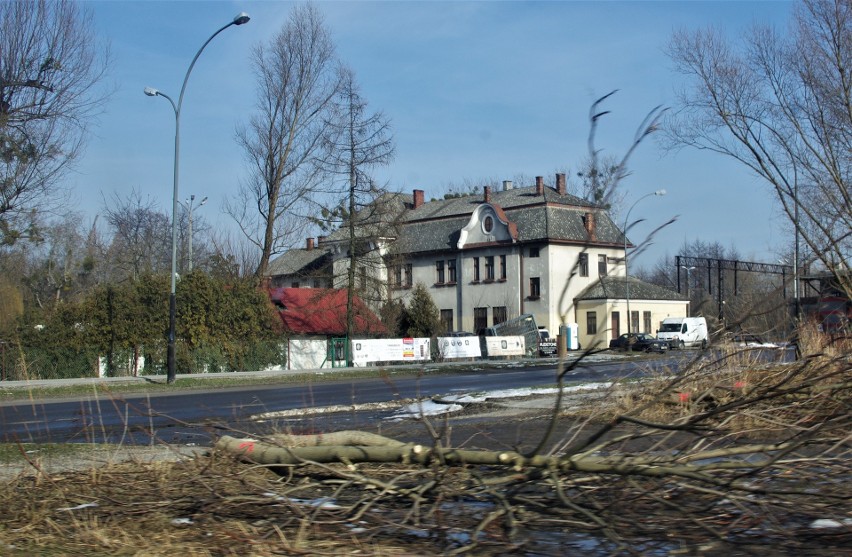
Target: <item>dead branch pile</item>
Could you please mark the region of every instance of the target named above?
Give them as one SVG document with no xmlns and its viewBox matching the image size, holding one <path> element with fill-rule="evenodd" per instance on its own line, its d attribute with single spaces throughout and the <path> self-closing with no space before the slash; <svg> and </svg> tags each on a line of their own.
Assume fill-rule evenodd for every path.
<svg viewBox="0 0 852 557">
<path fill-rule="evenodd" d="M 641 386 L 632 397 L 633 405 L 608 415 L 607 421 L 549 428 L 559 436 L 546 452 L 542 442 L 532 452 L 473 450 L 443 446 L 436 431 L 432 447 L 353 432 L 308 436 L 271 436 L 265 439 L 220 438 L 217 448 L 287 475 L 299 474 L 302 467 L 321 465 L 333 468 L 344 485 L 359 485 L 371 495 L 350 510 L 358 514 L 359 505 L 373 506 L 382 498 L 407 499 L 414 508 L 430 508 L 426 516 L 434 520 L 435 505 L 449 501 L 472 501 L 489 506 L 473 530 L 477 534 L 457 549 L 487 545 L 488 538 L 479 535 L 499 526 L 501 534 L 514 543 L 525 543 L 518 530 L 533 531 L 543 523 L 557 526 L 563 531 L 592 533 L 617 551 L 671 550 L 671 532 L 677 532 L 679 541 L 694 540 L 698 545 L 767 544 L 818 552 L 818 546 L 852 541 L 849 477 L 852 375 L 847 355 L 832 358 L 820 353 L 787 365 L 734 365 L 730 355 L 709 363 L 698 357 L 683 373 Z M 411 471 L 390 481 L 373 479 L 361 469 L 364 463 L 412 466 Z M 817 526 L 829 523 L 838 527 L 820 531 Z"/>
</svg>

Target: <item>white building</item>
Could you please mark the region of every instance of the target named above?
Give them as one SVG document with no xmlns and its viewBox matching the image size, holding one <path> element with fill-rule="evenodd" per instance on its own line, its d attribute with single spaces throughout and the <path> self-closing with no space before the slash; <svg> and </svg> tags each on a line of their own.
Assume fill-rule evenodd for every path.
<svg viewBox="0 0 852 557">
<path fill-rule="evenodd" d="M 534 314 L 537 323 L 556 334 L 562 324 L 578 323 L 580 343 L 585 348 L 627 332 L 626 312 L 629 303 L 632 332 L 654 332 L 664 317 L 688 315 L 688 301 L 676 292 L 624 276 L 624 235 L 603 209 L 566 192 L 564 173 L 556 175 L 556 188 L 547 187 L 540 176 L 532 187 L 515 188 L 507 181 L 499 192 L 485 186 L 483 194 L 426 202 L 423 190 L 395 196 L 399 216 L 394 227 L 358 226 L 360 252 L 356 276 L 360 289 L 376 285 L 374 296 L 361 295 L 364 300 L 406 300 L 414 284 L 421 283 L 427 287 L 448 330 L 476 331 L 524 313 Z M 272 261 L 269 278 L 274 286 L 338 286 L 345 284 L 348 267 L 348 230 L 339 230 L 316 243 L 309 239 L 305 249 L 293 250 Z"/>
</svg>

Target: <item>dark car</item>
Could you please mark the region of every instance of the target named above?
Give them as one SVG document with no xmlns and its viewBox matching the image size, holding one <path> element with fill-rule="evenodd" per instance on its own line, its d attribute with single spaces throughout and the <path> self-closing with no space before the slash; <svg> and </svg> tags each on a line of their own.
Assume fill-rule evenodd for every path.
<svg viewBox="0 0 852 557">
<path fill-rule="evenodd" d="M 668 342 L 657 338 L 647 333 L 630 333 L 628 334 L 623 334 L 617 338 L 610 341 L 609 348 L 615 350 L 654 352 L 662 352 L 667 351 L 670 347 Z"/>
</svg>

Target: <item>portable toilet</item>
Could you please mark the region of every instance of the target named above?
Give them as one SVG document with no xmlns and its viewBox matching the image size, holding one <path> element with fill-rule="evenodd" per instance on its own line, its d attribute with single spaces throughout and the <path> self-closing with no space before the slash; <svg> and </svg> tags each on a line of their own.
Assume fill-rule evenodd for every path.
<svg viewBox="0 0 852 557">
<path fill-rule="evenodd" d="M 561 346 L 566 350 L 579 350 L 579 325 L 576 323 L 569 323 L 567 324 L 560 325 L 560 338 L 562 342 Z"/>
<path fill-rule="evenodd" d="M 578 323 L 569 323 L 567 326 L 567 348 L 570 350 L 580 350 L 579 341 L 579 327 Z"/>
</svg>

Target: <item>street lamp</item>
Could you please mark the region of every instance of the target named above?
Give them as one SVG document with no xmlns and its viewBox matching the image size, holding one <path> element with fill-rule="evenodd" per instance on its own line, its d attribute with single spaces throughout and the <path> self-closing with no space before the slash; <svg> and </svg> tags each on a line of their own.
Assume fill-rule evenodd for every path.
<svg viewBox="0 0 852 557">
<path fill-rule="evenodd" d="M 192 217 L 193 205 L 196 196 L 192 194 L 189 199 L 184 202 L 180 202 L 188 214 L 188 265 L 187 272 L 191 272 L 193 268 L 193 221 Z M 199 208 L 208 202 L 208 198 L 206 195 L 197 206 Z"/>
<path fill-rule="evenodd" d="M 194 65 L 204 49 L 218 34 L 233 25 L 243 25 L 251 19 L 247 13 L 243 12 L 234 17 L 232 21 L 220 28 L 208 38 L 197 52 L 191 62 L 185 75 L 177 104 L 166 93 L 150 87 L 145 87 L 144 93 L 149 96 L 160 96 L 166 98 L 171 104 L 175 114 L 175 142 L 172 217 L 172 243 L 169 315 L 168 349 L 167 354 L 167 383 L 174 383 L 176 374 L 175 367 L 175 349 L 176 329 L 175 325 L 176 309 L 177 239 L 177 218 L 179 178 L 180 114 L 187 82 Z"/>
<path fill-rule="evenodd" d="M 685 269 L 686 271 L 686 294 L 688 299 L 689 299 L 690 293 L 690 271 L 695 269 L 697 267 L 693 266 L 689 266 L 689 267 L 681 265 L 680 268 Z"/>
<path fill-rule="evenodd" d="M 651 196 L 662 196 L 666 194 L 666 189 L 661 189 L 654 192 L 646 194 L 636 200 L 629 209 L 625 218 L 623 231 L 624 241 L 624 262 L 626 285 L 627 325 L 627 332 L 631 333 L 630 295 L 630 282 L 628 270 L 628 264 L 627 245 L 628 241 L 626 236 L 627 232 L 630 214 L 635 206 L 642 200 Z"/>
</svg>

